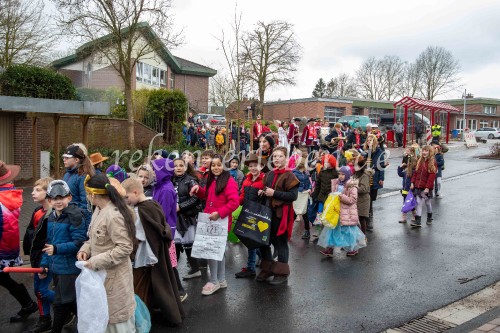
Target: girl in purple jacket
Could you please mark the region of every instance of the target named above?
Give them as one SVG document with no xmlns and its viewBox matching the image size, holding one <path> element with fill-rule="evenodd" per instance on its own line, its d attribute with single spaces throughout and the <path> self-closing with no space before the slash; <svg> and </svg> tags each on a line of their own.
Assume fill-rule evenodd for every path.
<svg viewBox="0 0 500 333">
<path fill-rule="evenodd" d="M 224 169 L 223 157 L 220 155 L 214 155 L 211 162 L 207 183 L 205 187 L 200 187 L 196 185 L 191 189 L 191 193 L 195 193 L 201 199 L 206 201 L 204 212 L 210 214 L 210 220 L 214 221 L 220 218 L 228 217 L 228 230 L 231 230 L 232 216 L 232 212 L 236 210 L 239 206 L 238 185 L 227 170 Z M 211 259 L 207 260 L 210 271 L 210 278 L 202 290 L 202 295 L 210 295 L 222 288 L 226 288 L 227 284 L 225 276 L 225 255 L 221 261 Z"/>
</svg>

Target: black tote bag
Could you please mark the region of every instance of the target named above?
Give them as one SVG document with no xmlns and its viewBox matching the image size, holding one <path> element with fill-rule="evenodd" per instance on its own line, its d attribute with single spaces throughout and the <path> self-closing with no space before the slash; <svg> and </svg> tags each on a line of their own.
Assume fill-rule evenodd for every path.
<svg viewBox="0 0 500 333">
<path fill-rule="evenodd" d="M 271 225 L 272 211 L 269 207 L 254 201 L 246 201 L 243 205 L 241 212 L 236 223 L 233 232 L 248 249 L 254 249 L 260 247 L 269 245 L 271 236 Z"/>
</svg>

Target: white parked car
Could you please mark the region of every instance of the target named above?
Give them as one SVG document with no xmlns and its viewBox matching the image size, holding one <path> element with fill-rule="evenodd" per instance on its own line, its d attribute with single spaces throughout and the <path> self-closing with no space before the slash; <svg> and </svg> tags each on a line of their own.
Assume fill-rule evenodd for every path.
<svg viewBox="0 0 500 333">
<path fill-rule="evenodd" d="M 484 128 L 478 129 L 478 130 L 474 132 L 475 137 L 479 138 L 488 139 L 500 138 L 500 130 L 499 128 L 485 127 Z"/>
</svg>

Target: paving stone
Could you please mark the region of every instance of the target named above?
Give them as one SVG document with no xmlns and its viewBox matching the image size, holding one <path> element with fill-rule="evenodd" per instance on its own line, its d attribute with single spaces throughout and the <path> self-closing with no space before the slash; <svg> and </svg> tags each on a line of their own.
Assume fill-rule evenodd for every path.
<svg viewBox="0 0 500 333">
<path fill-rule="evenodd" d="M 485 324 L 478 328 L 476 329 L 480 331 L 487 332 L 493 330 L 495 327 L 496 329 L 496 325 L 491 324 L 487 323 L 489 324 Z"/>
</svg>

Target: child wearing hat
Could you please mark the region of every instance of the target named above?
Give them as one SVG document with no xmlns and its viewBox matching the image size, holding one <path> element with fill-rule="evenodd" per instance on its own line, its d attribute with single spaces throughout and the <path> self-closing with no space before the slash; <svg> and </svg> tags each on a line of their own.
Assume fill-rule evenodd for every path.
<svg viewBox="0 0 500 333">
<path fill-rule="evenodd" d="M 308 154 L 310 154 L 313 150 L 317 150 L 319 149 L 317 132 L 314 118 L 310 118 L 309 120 L 308 118 L 308 124 L 304 129 L 302 134 L 301 141 L 302 142 L 307 146 L 308 150 Z"/>
<path fill-rule="evenodd" d="M 39 273 L 39 278 L 43 279 L 47 278 L 47 272 L 51 272 L 53 276 L 54 288 L 55 293 L 53 302 L 54 316 L 52 332 L 61 332 L 65 324 L 72 314 L 77 315 L 76 293 L 75 282 L 81 270 L 75 266 L 77 252 L 87 239 L 87 226 L 81 209 L 74 204 L 71 204 L 72 196 L 70 189 L 67 183 L 61 180 L 56 180 L 49 183 L 47 190 L 47 195 L 49 203 L 52 207 L 52 211 L 47 220 L 47 236 L 40 267 L 45 269 L 43 273 Z"/>
<path fill-rule="evenodd" d="M 114 164 L 112 165 L 106 169 L 106 175 L 109 177 L 117 179 L 121 184 L 126 178 L 127 180 L 128 176 L 128 175 L 126 171 L 117 164 Z"/>
<path fill-rule="evenodd" d="M 10 318 L 10 322 L 18 322 L 23 321 L 30 315 L 38 310 L 37 304 L 33 301 L 24 285 L 13 280 L 9 273 L 3 271 L 4 267 L 21 266 L 23 262 L 20 256 L 19 227 L 19 223 L 18 219 L 23 201 L 21 189 L 16 189 L 11 181 L 20 173 L 20 167 L 16 165 L 7 165 L 4 161 L 0 160 L 0 212 L 3 223 L 0 224 L 0 285 L 7 289 L 12 296 L 16 299 L 21 306 L 21 310 L 17 314 Z"/>
<path fill-rule="evenodd" d="M 229 171 L 231 176 L 236 182 L 238 186 L 238 194 L 241 190 L 242 184 L 244 180 L 245 176 L 242 171 L 238 169 L 240 162 L 239 158 L 235 155 L 229 162 Z"/>
<path fill-rule="evenodd" d="M 359 224 L 359 219 L 357 206 L 358 192 L 358 181 L 351 178 L 351 171 L 349 167 L 344 166 L 339 169 L 339 178 L 332 180 L 331 192 L 338 195 L 340 200 L 340 209 L 339 220 L 335 228 L 324 227 L 317 244 L 325 248 L 320 253 L 328 257 L 333 257 L 333 247 L 339 247 L 344 248 L 347 252 L 347 256 L 353 256 L 357 255 L 359 249 L 366 246 L 366 237 L 358 226 Z"/>
<path fill-rule="evenodd" d="M 265 175 L 262 171 L 265 161 L 256 154 L 251 153 L 244 162 L 248 167 L 249 172 L 243 181 L 241 188 L 239 199 L 240 205 L 243 205 L 245 201 L 259 201 L 258 191 L 264 189 L 264 185 L 263 180 Z M 235 274 L 235 278 L 241 278 L 254 277 L 256 274 L 256 256 L 259 254 L 257 249 L 248 249 L 248 255 L 247 266 L 239 272 Z"/>
<path fill-rule="evenodd" d="M 94 168 L 96 173 L 101 173 L 102 171 L 103 166 L 103 162 L 109 159 L 109 157 L 107 157 L 103 156 L 100 152 L 95 152 L 97 153 L 94 153 L 89 156 L 91 163 Z"/>
</svg>

